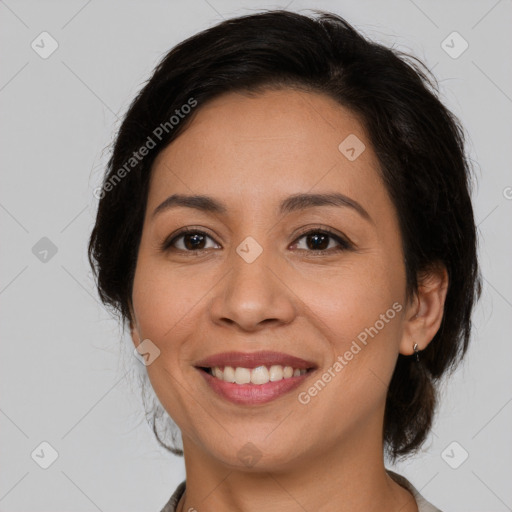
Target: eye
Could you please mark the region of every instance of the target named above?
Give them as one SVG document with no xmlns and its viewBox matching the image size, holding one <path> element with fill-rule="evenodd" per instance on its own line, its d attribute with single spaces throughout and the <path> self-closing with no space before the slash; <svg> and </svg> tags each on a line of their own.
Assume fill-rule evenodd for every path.
<svg viewBox="0 0 512 512">
<path fill-rule="evenodd" d="M 170 240 L 166 239 L 162 245 L 162 250 L 174 249 L 185 252 L 196 252 L 216 247 L 208 247 L 206 243 L 208 239 L 213 240 L 211 237 L 202 231 L 190 228 L 185 228 L 177 234 Z"/>
<path fill-rule="evenodd" d="M 331 253 L 345 250 L 349 250 L 353 248 L 352 244 L 339 235 L 326 228 L 316 228 L 305 232 L 297 239 L 291 247 L 296 249 L 319 253 Z M 212 237 L 200 230 L 191 228 L 185 228 L 169 239 L 166 239 L 162 244 L 161 248 L 163 251 L 174 250 L 191 253 L 198 252 L 208 249 L 221 247 L 213 241 Z M 300 243 L 296 242 L 305 238 L 305 247 L 299 247 Z M 214 242 L 213 245 L 207 246 L 208 240 Z"/>
<path fill-rule="evenodd" d="M 305 250 L 309 252 L 329 252 L 329 253 L 352 249 L 352 245 L 346 240 L 340 236 L 325 228 L 320 229 L 316 228 L 308 231 L 302 234 L 297 240 L 305 239 L 305 244 L 306 248 L 298 247 L 300 244 L 295 241 L 294 246 L 300 250 Z"/>
</svg>

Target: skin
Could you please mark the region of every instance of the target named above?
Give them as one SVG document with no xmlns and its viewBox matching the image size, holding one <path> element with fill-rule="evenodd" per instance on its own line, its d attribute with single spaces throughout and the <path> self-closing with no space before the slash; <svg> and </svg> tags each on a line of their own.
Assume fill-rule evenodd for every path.
<svg viewBox="0 0 512 512">
<path fill-rule="evenodd" d="M 444 267 L 425 275 L 414 298 L 406 304 L 405 269 L 397 214 L 378 172 L 379 164 L 359 118 L 330 98 L 316 93 L 285 89 L 250 95 L 227 93 L 198 108 L 189 127 L 157 157 L 153 167 L 145 219 L 133 287 L 131 334 L 135 345 L 148 338 L 160 349 L 160 354 L 146 369 L 159 400 L 182 431 L 188 490 L 177 510 L 238 511 L 418 511 L 413 496 L 386 475 L 383 460 L 382 429 L 386 392 L 399 354 L 412 355 L 414 342 L 423 350 L 440 327 L 448 281 Z M 314 362 L 319 369 L 301 387 L 269 403 L 256 406 L 236 405 L 225 401 L 211 391 L 194 364 L 205 357 L 224 351 L 276 350 Z M 307 405 L 298 402 L 298 393 L 305 391 L 344 353 L 363 330 L 373 325 L 396 301 L 402 308 Z M 340 192 L 361 204 L 372 220 L 367 220 L 351 207 L 317 206 L 281 216 L 276 210 L 280 201 L 292 194 Z M 180 206 L 153 216 L 153 212 L 171 193 L 209 195 L 225 204 L 228 212 L 220 215 Z M 187 225 L 207 233 L 201 251 L 187 249 L 183 236 L 167 252 L 159 248 L 165 239 Z M 353 249 L 333 252 L 340 244 L 333 238 L 328 238 L 323 249 L 303 235 L 301 229 L 324 227 L 351 241 Z M 337 147 L 350 134 L 355 134 L 367 147 L 355 161 L 349 161 Z M 264 250 L 256 260 L 248 264 L 235 250 L 250 235 Z M 260 460 L 250 468 L 237 455 L 249 441 Z"/>
</svg>

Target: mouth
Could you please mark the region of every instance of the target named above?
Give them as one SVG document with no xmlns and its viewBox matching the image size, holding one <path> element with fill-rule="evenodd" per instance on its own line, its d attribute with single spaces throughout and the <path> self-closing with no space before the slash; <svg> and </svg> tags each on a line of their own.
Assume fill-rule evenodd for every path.
<svg viewBox="0 0 512 512">
<path fill-rule="evenodd" d="M 212 367 L 199 367 L 199 369 L 207 373 L 213 377 L 219 380 L 240 385 L 248 384 L 259 385 L 263 385 L 269 382 L 278 382 L 287 379 L 304 375 L 312 369 L 302 369 L 279 365 L 266 366 L 262 365 L 255 368 L 237 367 L 228 366 L 222 367 L 218 366 Z"/>
<path fill-rule="evenodd" d="M 228 353 L 218 354 L 199 362 L 195 366 L 211 389 L 219 396 L 233 403 L 249 405 L 266 403 L 284 395 L 297 387 L 316 370 L 317 366 L 313 363 L 297 357 L 276 352 L 240 353 Z"/>
</svg>

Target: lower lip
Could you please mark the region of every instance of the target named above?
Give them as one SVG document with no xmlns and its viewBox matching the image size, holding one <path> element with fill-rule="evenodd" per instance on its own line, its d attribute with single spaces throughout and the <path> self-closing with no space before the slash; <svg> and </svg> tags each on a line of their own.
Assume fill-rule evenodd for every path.
<svg viewBox="0 0 512 512">
<path fill-rule="evenodd" d="M 304 375 L 292 377 L 278 381 L 259 385 L 253 384 L 239 384 L 227 382 L 219 379 L 202 370 L 197 369 L 205 379 L 207 383 L 217 394 L 231 402 L 237 404 L 251 405 L 267 403 L 280 397 L 293 390 L 303 383 L 305 379 L 309 377 L 311 370 Z"/>
</svg>

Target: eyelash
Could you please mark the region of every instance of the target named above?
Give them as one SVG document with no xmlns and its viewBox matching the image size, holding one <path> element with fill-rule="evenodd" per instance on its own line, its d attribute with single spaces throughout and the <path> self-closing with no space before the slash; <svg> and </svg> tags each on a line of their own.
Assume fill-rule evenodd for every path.
<svg viewBox="0 0 512 512">
<path fill-rule="evenodd" d="M 300 239 L 312 234 L 319 234 L 326 235 L 336 241 L 339 245 L 338 247 L 333 249 L 315 250 L 299 249 L 299 251 L 304 251 L 320 255 L 325 254 L 331 255 L 331 254 L 354 249 L 354 246 L 348 241 L 332 231 L 328 228 L 318 227 L 300 233 L 293 243 L 294 246 Z M 210 235 L 198 229 L 190 228 L 184 228 L 172 237 L 165 240 L 161 245 L 161 249 L 163 252 L 167 252 L 171 250 L 179 251 L 183 253 L 187 253 L 196 254 L 208 250 L 208 249 L 187 250 L 172 248 L 173 244 L 179 239 L 188 234 L 199 234 L 214 240 Z"/>
</svg>

